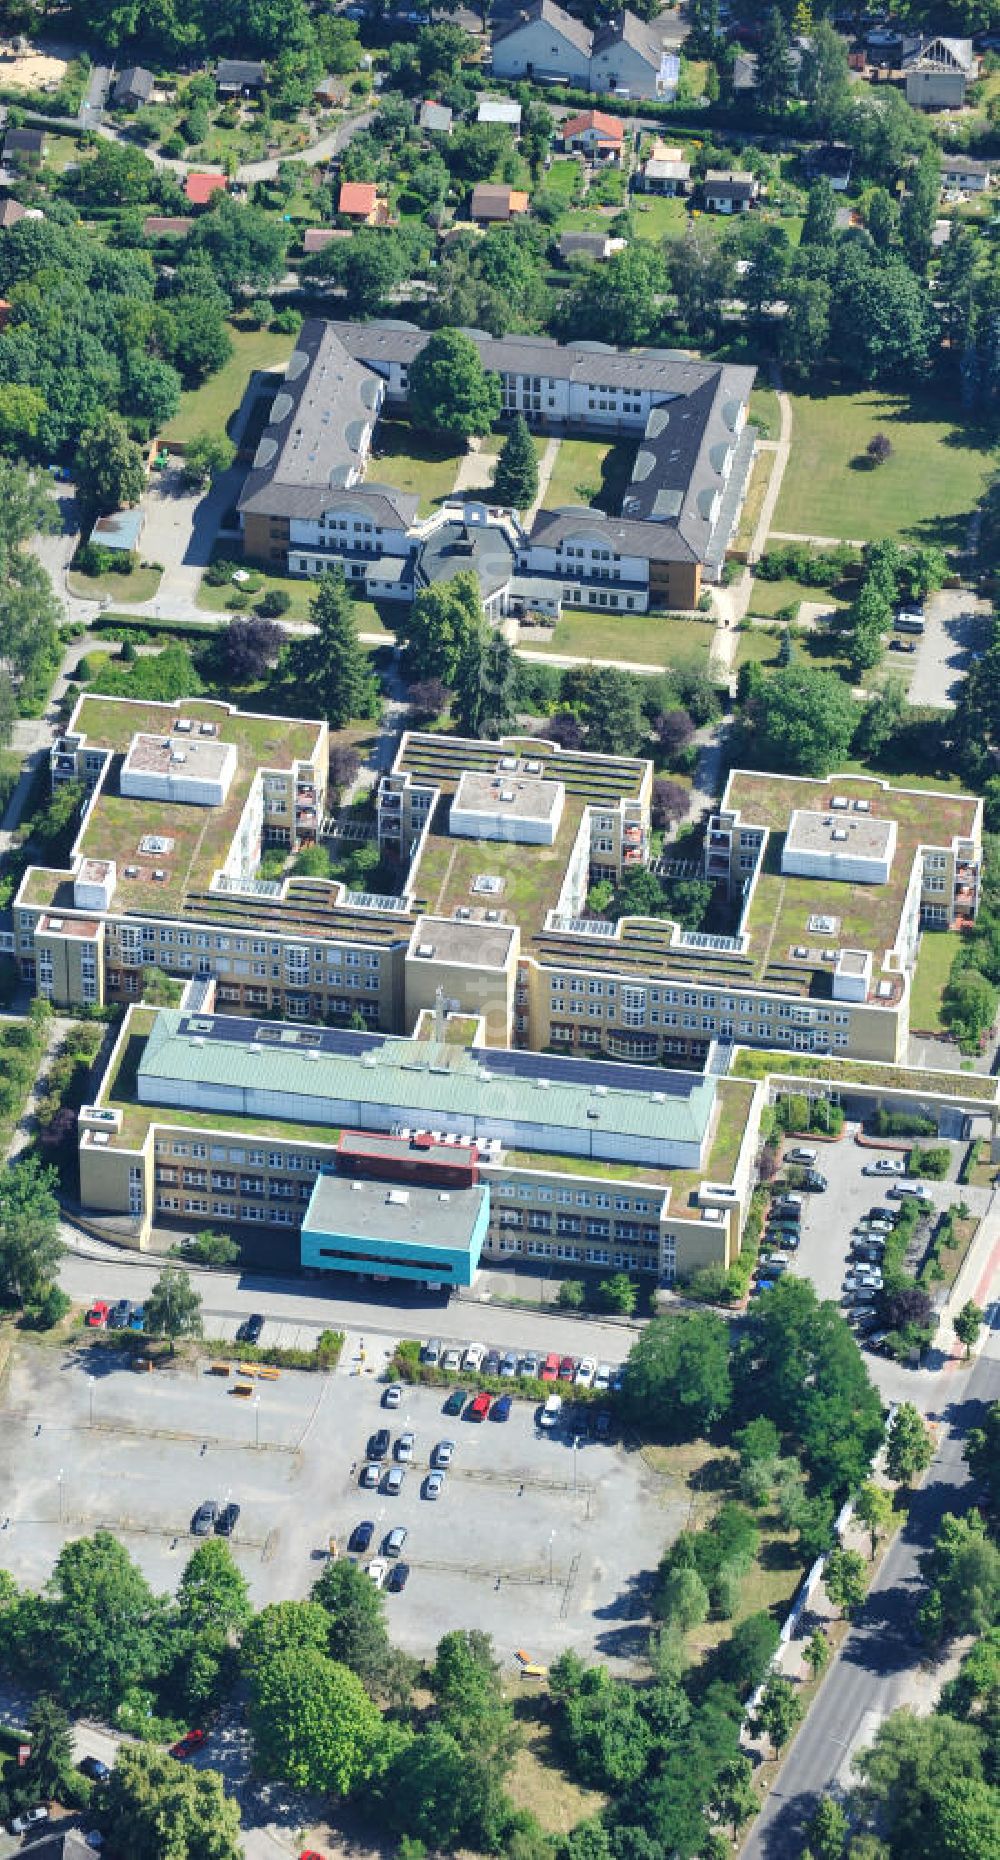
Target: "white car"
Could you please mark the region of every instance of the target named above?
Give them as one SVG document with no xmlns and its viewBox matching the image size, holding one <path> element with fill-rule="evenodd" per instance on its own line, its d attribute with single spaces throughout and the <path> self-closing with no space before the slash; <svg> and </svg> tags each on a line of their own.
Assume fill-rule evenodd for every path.
<svg viewBox="0 0 1000 1860">
<path fill-rule="evenodd" d="M 593 1383 L 595 1391 L 603 1392 L 609 1390 L 612 1370 L 609 1363 L 599 1361 Z"/>
<path fill-rule="evenodd" d="M 478 1371 L 485 1355 L 485 1346 L 478 1344 L 472 1344 L 466 1348 L 462 1361 L 462 1368 L 469 1371 Z"/>
<path fill-rule="evenodd" d="M 415 1436 L 412 1431 L 407 1430 L 398 1437 L 395 1446 L 395 1457 L 398 1463 L 411 1463 L 414 1456 Z"/>
<path fill-rule="evenodd" d="M 402 1405 L 403 1395 L 403 1387 L 398 1384 L 391 1384 L 385 1389 L 383 1397 L 383 1405 L 388 1409 L 397 1409 Z"/>
<path fill-rule="evenodd" d="M 451 1464 L 455 1449 L 455 1443 L 448 1439 L 444 1439 L 437 1443 L 433 1451 L 433 1464 L 439 1468 L 448 1468 Z"/>
<path fill-rule="evenodd" d="M 597 1370 L 596 1360 L 585 1357 L 579 1361 L 574 1380 L 576 1385 L 589 1388 L 593 1386 Z"/>
<path fill-rule="evenodd" d="M 445 1371 L 458 1372 L 461 1366 L 461 1350 L 454 1348 L 449 1348 L 445 1352 L 440 1365 Z"/>
<path fill-rule="evenodd" d="M 424 1497 L 429 1500 L 435 1500 L 439 1498 L 445 1488 L 446 1474 L 441 1471 L 433 1470 L 427 1474 L 424 1484 Z"/>
<path fill-rule="evenodd" d="M 11 1832 L 20 1835 L 28 1832 L 37 1825 L 48 1820 L 49 1816 L 49 1809 L 43 1805 L 33 1807 L 14 1819 L 11 1824 Z"/>
<path fill-rule="evenodd" d="M 375 1558 L 367 1566 L 367 1572 L 372 1582 L 377 1589 L 381 1589 L 385 1582 L 388 1571 L 388 1562 L 383 1558 Z"/>
<path fill-rule="evenodd" d="M 894 1158 L 880 1158 L 864 1166 L 863 1174 L 871 1176 L 901 1176 L 906 1174 L 906 1165 L 902 1159 Z"/>
</svg>

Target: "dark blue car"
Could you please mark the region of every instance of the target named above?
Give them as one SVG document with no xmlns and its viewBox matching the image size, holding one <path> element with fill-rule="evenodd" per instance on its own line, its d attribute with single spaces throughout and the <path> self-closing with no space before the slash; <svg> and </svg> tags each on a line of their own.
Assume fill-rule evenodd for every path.
<svg viewBox="0 0 1000 1860">
<path fill-rule="evenodd" d="M 498 1422 L 508 1422 L 512 1407 L 512 1398 L 508 1395 L 503 1395 L 494 1401 L 490 1413 L 491 1419 Z"/>
</svg>

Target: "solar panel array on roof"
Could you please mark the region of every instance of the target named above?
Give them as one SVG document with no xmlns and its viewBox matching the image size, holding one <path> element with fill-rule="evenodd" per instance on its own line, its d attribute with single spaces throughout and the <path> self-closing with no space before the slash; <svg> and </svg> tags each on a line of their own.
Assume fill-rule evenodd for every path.
<svg viewBox="0 0 1000 1860">
<path fill-rule="evenodd" d="M 212 1040 L 245 1046 L 257 1044 L 287 1047 L 296 1050 L 309 1049 L 346 1057 L 358 1057 L 371 1050 L 377 1051 L 385 1045 L 386 1035 L 351 1030 L 310 1026 L 305 1027 L 279 1022 L 262 1023 L 256 1019 L 231 1015 L 193 1016 L 181 1016 L 178 1031 L 183 1034 L 202 1037 L 209 1036 Z"/>
<path fill-rule="evenodd" d="M 509 1076 L 529 1080 L 548 1079 L 554 1084 L 566 1084 L 578 1087 L 592 1085 L 644 1093 L 658 1092 L 670 1097 L 688 1097 L 693 1078 L 700 1082 L 700 1074 L 580 1058 L 560 1058 L 552 1055 L 510 1050 L 474 1047 L 469 1050 L 484 1068 L 497 1076 Z"/>
</svg>

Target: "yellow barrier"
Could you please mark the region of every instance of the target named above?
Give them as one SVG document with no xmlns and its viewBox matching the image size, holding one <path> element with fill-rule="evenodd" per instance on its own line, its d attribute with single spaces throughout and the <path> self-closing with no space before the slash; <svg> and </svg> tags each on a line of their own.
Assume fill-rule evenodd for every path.
<svg viewBox="0 0 1000 1860">
<path fill-rule="evenodd" d="M 248 1379 L 254 1379 L 258 1374 L 258 1366 L 254 1364 L 239 1363 L 237 1373 Z"/>
<path fill-rule="evenodd" d="M 228 1378 L 231 1373 L 231 1367 L 228 1362 L 220 1361 L 216 1361 L 211 1366 L 208 1373 L 212 1375 Z"/>
<path fill-rule="evenodd" d="M 245 1383 L 236 1383 L 231 1390 L 231 1394 L 240 1398 L 250 1398 L 253 1394 L 253 1389 L 251 1384 Z"/>
<path fill-rule="evenodd" d="M 276 1367 L 271 1365 L 259 1365 L 256 1371 L 258 1379 L 274 1381 L 279 1380 L 281 1371 Z"/>
</svg>

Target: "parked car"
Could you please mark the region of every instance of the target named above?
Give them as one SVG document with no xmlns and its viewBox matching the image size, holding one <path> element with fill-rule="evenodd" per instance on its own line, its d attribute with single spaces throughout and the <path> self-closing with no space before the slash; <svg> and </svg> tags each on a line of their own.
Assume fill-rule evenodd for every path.
<svg viewBox="0 0 1000 1860">
<path fill-rule="evenodd" d="M 228 1501 L 219 1513 L 215 1523 L 215 1534 L 225 1537 L 231 1537 L 241 1514 L 241 1507 L 236 1501 Z"/>
<path fill-rule="evenodd" d="M 400 1465 L 391 1466 L 386 1475 L 382 1489 L 387 1495 L 398 1496 L 401 1491 L 405 1477 L 405 1467 Z"/>
<path fill-rule="evenodd" d="M 581 1359 L 577 1367 L 574 1379 L 576 1385 L 589 1388 L 593 1386 L 597 1365 L 594 1359 L 586 1357 Z"/>
<path fill-rule="evenodd" d="M 906 1164 L 902 1158 L 892 1157 L 880 1157 L 864 1166 L 863 1173 L 868 1176 L 904 1176 L 906 1172 Z"/>
<path fill-rule="evenodd" d="M 457 1388 L 451 1391 L 443 1405 L 443 1411 L 446 1415 L 453 1416 L 461 1415 L 467 1399 L 467 1391 L 461 1388 Z"/>
<path fill-rule="evenodd" d="M 130 1319 L 129 1328 L 133 1333 L 143 1333 L 145 1326 L 145 1313 L 144 1306 L 140 1305 L 133 1306 Z"/>
<path fill-rule="evenodd" d="M 905 639 L 895 635 L 890 638 L 889 645 L 890 649 L 900 653 L 913 654 L 916 652 L 916 642 L 911 639 Z"/>
<path fill-rule="evenodd" d="M 550 1430 L 556 1428 L 560 1423 L 563 1407 L 563 1399 L 558 1393 L 548 1397 L 541 1409 L 539 1416 L 539 1423 L 541 1427 Z"/>
<path fill-rule="evenodd" d="M 488 1350 L 482 1360 L 481 1369 L 484 1376 L 498 1376 L 500 1372 L 500 1353 L 495 1350 Z"/>
<path fill-rule="evenodd" d="M 793 1164 L 809 1166 L 816 1164 L 818 1157 L 818 1151 L 815 1147 L 797 1146 L 787 1150 L 784 1160 Z"/>
<path fill-rule="evenodd" d="M 560 1360 L 558 1354 L 553 1352 L 546 1356 L 541 1366 L 539 1378 L 543 1381 L 553 1381 L 558 1379 Z"/>
<path fill-rule="evenodd" d="M 624 1381 L 625 1369 L 625 1365 L 617 1365 L 612 1372 L 610 1384 L 611 1393 L 620 1393 L 623 1387 Z"/>
<path fill-rule="evenodd" d="M 375 1558 L 367 1565 L 367 1573 L 373 1584 L 378 1589 L 382 1588 L 385 1582 L 389 1566 L 384 1558 Z"/>
<path fill-rule="evenodd" d="M 420 1353 L 420 1360 L 430 1366 L 437 1366 L 441 1358 L 443 1347 L 440 1338 L 431 1338 L 423 1346 Z"/>
<path fill-rule="evenodd" d="M 404 1562 L 397 1562 L 391 1568 L 385 1586 L 388 1591 L 396 1593 L 400 1592 L 405 1588 L 410 1572 L 410 1566 Z"/>
<path fill-rule="evenodd" d="M 82 1774 L 94 1782 L 101 1782 L 107 1780 L 111 1773 L 110 1766 L 98 1757 L 86 1755 L 78 1762 L 77 1767 Z"/>
<path fill-rule="evenodd" d="M 375 1528 L 373 1520 L 363 1520 L 353 1529 L 348 1542 L 348 1548 L 351 1553 L 362 1554 L 369 1548 Z"/>
<path fill-rule="evenodd" d="M 492 1398 L 487 1392 L 480 1392 L 472 1400 L 466 1412 L 468 1419 L 478 1422 L 484 1421 L 490 1410 Z"/>
<path fill-rule="evenodd" d="M 500 1365 L 500 1376 L 507 1378 L 512 1378 L 518 1376 L 518 1356 L 512 1352 L 508 1352 L 503 1355 Z"/>
<path fill-rule="evenodd" d="M 508 1421 L 512 1407 L 512 1397 L 508 1395 L 502 1395 L 494 1401 L 490 1412 L 490 1419 L 502 1423 Z"/>
<path fill-rule="evenodd" d="M 395 1383 L 387 1386 L 383 1395 L 383 1404 L 386 1409 L 397 1409 L 402 1405 L 403 1391 L 401 1384 Z"/>
<path fill-rule="evenodd" d="M 377 1489 L 381 1476 L 381 1464 L 374 1462 L 365 1462 L 362 1467 L 359 1477 L 359 1484 L 364 1489 Z"/>
<path fill-rule="evenodd" d="M 448 1372 L 459 1372 L 461 1365 L 461 1351 L 457 1348 L 449 1348 L 445 1352 L 441 1362 L 441 1367 Z"/>
<path fill-rule="evenodd" d="M 570 1356 L 565 1356 L 560 1359 L 558 1375 L 560 1380 L 572 1381 L 574 1377 L 576 1367 L 575 1360 Z"/>
<path fill-rule="evenodd" d="M 539 1371 L 539 1365 L 537 1356 L 530 1354 L 526 1354 L 521 1359 L 519 1367 L 519 1374 L 523 1377 L 537 1379 Z"/>
<path fill-rule="evenodd" d="M 49 1817 L 49 1809 L 43 1805 L 37 1805 L 25 1811 L 13 1819 L 10 1825 L 12 1834 L 19 1835 L 27 1833 L 34 1827 L 46 1821 Z"/>
<path fill-rule="evenodd" d="M 462 1369 L 478 1371 L 482 1363 L 486 1348 L 480 1344 L 472 1344 L 466 1348 L 462 1361 Z"/>
<path fill-rule="evenodd" d="M 445 1486 L 445 1472 L 433 1470 L 426 1475 L 423 1494 L 426 1500 L 437 1500 L 441 1495 Z"/>
<path fill-rule="evenodd" d="M 607 1391 L 610 1387 L 612 1370 L 611 1365 L 605 1362 L 598 1362 L 593 1383 L 594 1391 Z"/>
<path fill-rule="evenodd" d="M 804 1189 L 811 1193 L 825 1193 L 828 1187 L 828 1178 L 819 1171 L 809 1170 L 805 1176 L 803 1182 Z"/>
<path fill-rule="evenodd" d="M 132 1310 L 131 1301 L 123 1297 L 112 1304 L 108 1317 L 107 1325 L 108 1329 L 127 1329 L 130 1325 Z"/>
<path fill-rule="evenodd" d="M 239 1326 L 236 1335 L 236 1340 L 255 1345 L 259 1342 L 263 1329 L 265 1320 L 262 1313 L 251 1313 Z"/>
<path fill-rule="evenodd" d="M 85 1321 L 86 1326 L 92 1328 L 107 1328 L 111 1308 L 108 1302 L 97 1299 L 87 1311 Z"/>
<path fill-rule="evenodd" d="M 375 1461 L 385 1459 L 389 1451 L 390 1439 L 390 1429 L 382 1427 L 375 1431 L 369 1439 L 367 1447 L 367 1459 Z"/>
<path fill-rule="evenodd" d="M 396 1461 L 406 1464 L 412 1462 L 414 1456 L 415 1440 L 415 1433 L 411 1430 L 406 1430 L 398 1436 L 394 1449 Z"/>
<path fill-rule="evenodd" d="M 931 1199 L 924 1184 L 917 1182 L 896 1184 L 888 1190 L 888 1194 L 901 1201 L 912 1199 L 925 1201 L 931 1206 Z"/>
<path fill-rule="evenodd" d="M 396 1557 L 400 1555 L 408 1534 L 407 1527 L 397 1526 L 388 1532 L 383 1542 L 383 1554 L 387 1556 Z"/>
<path fill-rule="evenodd" d="M 192 1534 L 206 1536 L 210 1534 L 216 1522 L 219 1512 L 219 1506 L 216 1500 L 206 1500 L 201 1503 L 192 1518 L 191 1529 Z"/>
<path fill-rule="evenodd" d="M 432 1453 L 432 1460 L 434 1465 L 439 1468 L 447 1468 L 451 1464 L 455 1450 L 455 1443 L 449 1439 L 443 1439 L 436 1444 Z"/>
<path fill-rule="evenodd" d="M 207 1734 L 203 1729 L 197 1728 L 191 1730 L 169 1748 L 169 1754 L 179 1760 L 184 1760 L 205 1743 Z"/>
</svg>

